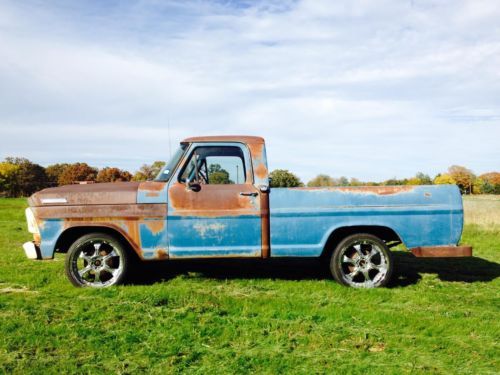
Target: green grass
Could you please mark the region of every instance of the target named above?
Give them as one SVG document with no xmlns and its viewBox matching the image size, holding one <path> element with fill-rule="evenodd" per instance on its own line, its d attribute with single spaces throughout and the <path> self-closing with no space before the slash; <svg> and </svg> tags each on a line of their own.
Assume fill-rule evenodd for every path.
<svg viewBox="0 0 500 375">
<path fill-rule="evenodd" d="M 315 262 L 244 263 L 240 262 L 208 263 L 174 263 L 168 273 L 152 266 L 143 285 L 131 285 L 100 290 L 73 288 L 65 278 L 62 255 L 51 261 L 31 261 L 25 258 L 21 245 L 30 238 L 25 226 L 22 199 L 0 199 L 0 373 L 201 373 L 368 373 L 499 373 L 500 261 L 500 231 L 496 227 L 467 224 L 462 241 L 474 245 L 475 257 L 471 259 L 430 260 L 415 259 L 403 253 L 396 254 L 398 271 L 391 289 L 358 290 L 342 287 L 326 277 Z"/>
</svg>

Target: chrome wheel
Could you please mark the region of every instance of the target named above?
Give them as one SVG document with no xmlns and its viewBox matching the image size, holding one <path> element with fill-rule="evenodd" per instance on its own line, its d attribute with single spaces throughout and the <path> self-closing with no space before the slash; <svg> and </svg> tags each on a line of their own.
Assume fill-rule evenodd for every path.
<svg viewBox="0 0 500 375">
<path fill-rule="evenodd" d="M 67 254 L 66 268 L 66 272 L 71 282 L 77 286 L 104 287 L 117 284 L 122 280 L 125 269 L 127 263 L 125 251 L 121 245 L 117 240 L 110 236 L 102 234 L 103 235 L 87 235 L 82 237 L 73 244 Z"/>
<path fill-rule="evenodd" d="M 343 284 L 354 287 L 368 288 L 372 288 L 385 285 L 388 281 L 392 272 L 392 260 L 390 252 L 384 242 L 372 235 L 367 234 L 365 235 L 355 235 L 347 238 L 339 244 L 332 258 L 331 267 L 334 277 Z"/>
</svg>

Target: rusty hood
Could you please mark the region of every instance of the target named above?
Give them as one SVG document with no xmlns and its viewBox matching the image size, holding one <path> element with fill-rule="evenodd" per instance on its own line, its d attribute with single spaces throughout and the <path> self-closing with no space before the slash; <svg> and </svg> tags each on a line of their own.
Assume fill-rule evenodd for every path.
<svg viewBox="0 0 500 375">
<path fill-rule="evenodd" d="M 44 189 L 32 195 L 28 200 L 30 206 L 78 205 L 98 205 L 121 204 L 137 204 L 137 194 L 140 182 L 116 182 L 114 183 L 103 183 L 76 185 L 68 185 L 57 187 Z"/>
</svg>

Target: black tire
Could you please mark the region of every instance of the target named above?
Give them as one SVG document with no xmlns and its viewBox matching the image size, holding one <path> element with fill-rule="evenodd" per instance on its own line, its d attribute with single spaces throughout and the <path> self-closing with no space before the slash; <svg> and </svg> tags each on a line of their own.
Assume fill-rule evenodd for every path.
<svg viewBox="0 0 500 375">
<path fill-rule="evenodd" d="M 333 252 L 330 261 L 330 271 L 336 281 L 343 285 L 347 286 L 365 288 L 384 287 L 389 282 L 393 271 L 393 262 L 392 253 L 384 242 L 373 234 L 361 233 L 348 236 L 339 243 Z"/>
<path fill-rule="evenodd" d="M 66 275 L 71 283 L 77 287 L 107 287 L 124 283 L 130 268 L 131 259 L 126 247 L 116 238 L 108 234 L 102 233 L 89 233 L 77 239 L 70 247 L 66 255 L 65 262 L 65 269 Z"/>
</svg>

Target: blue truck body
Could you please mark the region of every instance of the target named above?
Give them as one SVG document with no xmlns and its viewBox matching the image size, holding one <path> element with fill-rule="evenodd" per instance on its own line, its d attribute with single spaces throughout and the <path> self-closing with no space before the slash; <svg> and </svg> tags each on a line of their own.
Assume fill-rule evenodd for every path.
<svg viewBox="0 0 500 375">
<path fill-rule="evenodd" d="M 460 192 L 455 185 L 411 186 L 334 187 L 328 188 L 270 188 L 265 146 L 262 137 L 197 137 L 184 140 L 178 159 L 169 164 L 168 179 L 147 182 L 83 185 L 76 185 L 42 190 L 30 198 L 27 212 L 29 227 L 35 238 L 27 254 L 30 258 L 51 259 L 56 251 L 66 252 L 77 234 L 90 230 L 103 229 L 115 233 L 135 251 L 141 260 L 211 257 L 254 257 L 259 258 L 282 257 L 320 257 L 335 236 L 358 231 L 377 234 L 387 243 L 403 243 L 408 249 L 419 248 L 421 254 L 427 248 L 441 248 L 441 256 L 460 255 L 459 243 L 463 225 L 463 210 Z M 232 147 L 232 151 L 242 154 L 242 170 L 244 182 L 229 185 L 203 184 L 190 185 L 192 181 L 182 181 L 181 173 L 199 147 Z"/>
</svg>

